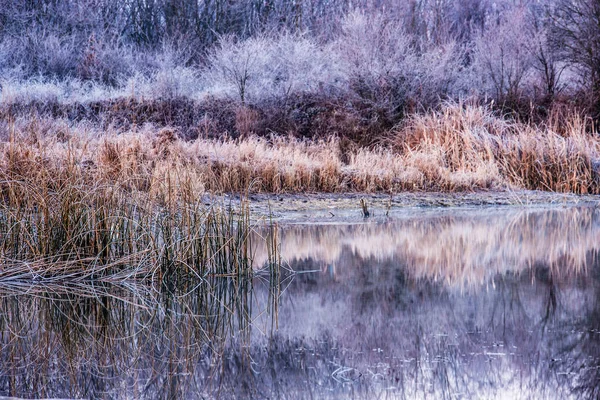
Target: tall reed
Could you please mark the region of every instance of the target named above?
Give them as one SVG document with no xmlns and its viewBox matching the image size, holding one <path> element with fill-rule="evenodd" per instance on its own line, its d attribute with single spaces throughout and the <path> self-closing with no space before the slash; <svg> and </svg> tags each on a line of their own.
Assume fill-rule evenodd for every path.
<svg viewBox="0 0 600 400">
<path fill-rule="evenodd" d="M 494 187 L 504 187 L 584 194 L 589 193 L 600 194 L 600 143 L 595 132 L 591 132 L 591 122 L 574 113 L 569 116 L 549 120 L 546 124 L 537 126 L 514 122 L 494 115 L 492 111 L 482 106 L 458 104 L 449 104 L 439 111 L 411 117 L 397 133 L 394 138 L 396 149 L 415 170 L 415 174 L 421 177 L 421 186 L 450 190 Z"/>
<path fill-rule="evenodd" d="M 194 192 L 195 176 L 178 167 L 163 169 L 161 175 L 145 176 L 139 164 L 132 165 L 122 160 L 137 156 L 122 152 L 116 144 L 107 141 L 102 144 L 99 159 L 106 164 L 102 169 L 91 167 L 70 143 L 54 147 L 51 154 L 45 146 L 12 140 L 0 148 L 0 280 L 28 278 L 41 280 L 93 278 L 97 279 L 156 278 L 171 277 L 184 272 L 200 277 L 210 274 L 225 276 L 238 276 L 250 273 L 252 268 L 250 233 L 252 229 L 247 202 L 236 206 L 217 203 L 206 205 L 200 194 Z M 128 168 L 126 177 L 116 175 Z"/>
<path fill-rule="evenodd" d="M 61 120 L 26 118 L 16 119 L 5 134 L 7 139 L 0 141 L 0 169 L 3 174 L 27 174 L 31 184 L 56 176 L 55 186 L 79 177 L 79 185 L 113 187 L 128 197 L 143 194 L 153 203 L 167 204 L 177 202 L 192 203 L 205 193 L 282 192 L 412 191 L 416 190 L 443 191 L 527 189 L 581 193 L 599 193 L 600 142 L 587 120 L 575 114 L 554 118 L 541 125 L 518 123 L 497 115 L 486 107 L 460 103 L 446 105 L 436 111 L 410 116 L 375 147 L 350 146 L 335 138 L 318 141 L 305 141 L 292 138 L 198 139 L 191 141 L 181 140 L 173 129 L 148 127 L 126 132 L 99 131 L 85 124 L 71 125 Z"/>
</svg>

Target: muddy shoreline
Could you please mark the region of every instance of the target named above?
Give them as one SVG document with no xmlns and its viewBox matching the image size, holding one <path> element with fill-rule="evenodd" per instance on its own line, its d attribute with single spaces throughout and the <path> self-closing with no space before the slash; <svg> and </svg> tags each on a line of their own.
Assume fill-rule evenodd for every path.
<svg viewBox="0 0 600 400">
<path fill-rule="evenodd" d="M 391 194 L 345 193 L 328 194 L 324 193 L 289 194 L 253 194 L 249 196 L 251 214 L 258 219 L 271 219 L 278 222 L 303 223 L 329 223 L 345 221 L 349 222 L 365 220 L 361 205 L 361 199 L 365 200 L 369 213 L 368 220 L 377 220 L 401 215 L 421 209 L 430 211 L 438 209 L 457 208 L 457 209 L 474 208 L 519 207 L 527 208 L 556 207 L 581 205 L 600 206 L 600 195 L 581 195 L 535 191 L 477 191 L 475 192 L 447 193 L 435 192 L 410 192 Z M 239 203 L 241 196 L 226 196 L 222 199 L 227 202 Z"/>
</svg>

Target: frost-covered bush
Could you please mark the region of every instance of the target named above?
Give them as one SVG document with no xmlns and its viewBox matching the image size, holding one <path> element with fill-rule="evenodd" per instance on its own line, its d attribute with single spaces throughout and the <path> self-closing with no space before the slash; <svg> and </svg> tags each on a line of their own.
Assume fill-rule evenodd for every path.
<svg viewBox="0 0 600 400">
<path fill-rule="evenodd" d="M 200 76 L 200 72 L 196 69 L 176 66 L 160 69 L 147 75 L 137 73 L 130 77 L 120 89 L 123 96 L 129 96 L 141 99 L 151 100 L 154 99 L 172 99 L 182 97 L 192 98 L 197 98 L 203 83 Z"/>
<path fill-rule="evenodd" d="M 419 62 L 421 74 L 420 84 L 418 94 L 421 103 L 429 105 L 439 102 L 440 99 L 456 99 L 471 95 L 472 91 L 468 80 L 467 69 L 465 66 L 465 51 L 464 46 L 455 41 L 450 41 L 440 45 L 430 47 L 422 53 Z"/>
<path fill-rule="evenodd" d="M 373 15 L 369 16 L 356 12 L 349 15 L 344 21 L 342 28 L 342 33 L 336 44 L 345 69 L 350 78 L 354 80 L 371 81 L 375 84 L 379 81 L 387 79 L 393 79 L 403 77 L 409 78 L 418 62 L 418 56 L 412 44 L 412 37 L 406 33 L 399 22 L 388 20 L 382 15 Z"/>
<path fill-rule="evenodd" d="M 190 53 L 187 48 L 183 47 L 178 43 L 166 43 L 158 50 L 153 52 L 153 58 L 148 57 L 137 64 L 137 72 L 128 82 L 127 86 L 134 89 L 134 94 L 145 98 L 158 99 L 170 99 L 180 97 L 196 98 L 202 87 L 201 73 L 199 69 L 191 66 Z"/>
<path fill-rule="evenodd" d="M 63 35 L 59 36 L 49 32 L 39 31 L 30 34 L 23 38 L 22 47 L 16 47 L 14 56 L 18 59 L 20 64 L 26 67 L 31 75 L 43 75 L 62 78 L 68 76 L 75 76 L 78 64 L 78 44 L 74 36 L 70 35 Z"/>
<path fill-rule="evenodd" d="M 382 14 L 367 14 L 356 12 L 349 15 L 344 21 L 341 35 L 335 43 L 344 72 L 348 79 L 350 89 L 363 100 L 369 102 L 377 109 L 387 112 L 392 119 L 402 114 L 406 107 L 425 106 L 432 106 L 440 99 L 451 95 L 459 91 L 458 79 L 462 70 L 463 54 L 461 47 L 454 42 L 450 42 L 434 46 L 405 31 L 402 21 L 393 20 Z"/>
<path fill-rule="evenodd" d="M 88 40 L 83 41 L 75 35 L 60 35 L 42 30 L 34 30 L 25 33 L 19 41 L 13 38 L 6 38 L 0 42 L 0 76 L 5 76 L 18 70 L 21 78 L 35 78 L 42 76 L 48 79 L 64 80 L 68 78 L 76 78 L 82 80 L 90 80 L 107 85 L 116 86 L 125 78 L 132 75 L 136 62 L 135 51 L 130 47 L 122 47 L 96 39 L 94 35 L 90 36 Z"/>
<path fill-rule="evenodd" d="M 124 92 L 116 89 L 107 87 L 90 81 L 82 81 L 78 79 L 72 79 L 56 80 L 40 78 L 38 77 L 24 80 L 10 79 L 4 79 L 0 80 L 0 99 L 3 104 L 20 103 L 28 103 L 35 102 L 43 104 L 52 103 L 60 103 L 64 104 L 73 103 L 83 103 L 95 101 L 100 101 L 122 96 Z"/>
<path fill-rule="evenodd" d="M 273 38 L 262 36 L 254 37 L 244 41 L 238 41 L 231 37 L 223 38 L 218 45 L 209 55 L 204 77 L 207 83 L 207 91 L 214 95 L 222 95 L 236 99 L 244 103 L 255 103 L 266 100 L 284 99 L 291 94 L 328 90 L 337 86 L 344 80 L 337 64 L 337 55 L 328 53 L 325 49 L 306 37 L 286 34 Z"/>
<path fill-rule="evenodd" d="M 88 40 L 84 49 L 78 58 L 76 77 L 82 80 L 91 80 L 106 85 L 117 86 L 124 80 L 131 76 L 136 68 L 137 60 L 134 49 L 129 46 L 120 46 L 103 40 L 97 39 L 95 35 L 91 35 Z"/>
<path fill-rule="evenodd" d="M 286 96 L 292 93 L 302 93 L 319 91 L 324 92 L 338 89 L 345 81 L 345 76 L 340 68 L 338 55 L 333 50 L 326 46 L 319 46 L 315 42 L 304 37 L 285 35 L 278 38 L 272 50 L 277 65 L 273 82 L 264 82 L 271 85 L 275 96 Z"/>
<path fill-rule="evenodd" d="M 535 43 L 534 38 L 527 28 L 525 9 L 516 9 L 498 19 L 497 23 L 488 26 L 475 41 L 472 57 L 473 75 L 473 85 L 480 93 L 502 100 L 515 100 L 524 95 L 524 91 L 531 81 L 534 72 L 533 68 L 535 60 L 532 47 Z"/>
<path fill-rule="evenodd" d="M 198 92 L 201 86 L 198 71 L 190 68 L 180 67 L 158 70 L 152 77 L 152 85 L 153 89 L 152 94 L 152 98 L 157 98 L 194 97 Z"/>
<path fill-rule="evenodd" d="M 176 67 L 170 70 L 160 70 L 149 76 L 137 74 L 122 82 L 118 87 L 108 86 L 92 81 L 84 81 L 74 78 L 67 78 L 62 80 L 41 78 L 17 79 L 5 78 L 0 80 L 0 102 L 5 104 L 16 103 L 59 103 L 63 104 L 76 103 L 85 103 L 108 100 L 119 98 L 134 98 L 140 100 L 150 100 L 171 99 L 181 97 L 196 98 L 201 84 L 198 71 L 190 68 Z"/>
<path fill-rule="evenodd" d="M 64 97 L 64 89 L 58 84 L 54 82 L 46 82 L 32 79 L 26 81 L 0 80 L 1 94 L 1 101 L 6 104 L 19 103 L 40 102 L 42 103 L 55 102 Z"/>
</svg>

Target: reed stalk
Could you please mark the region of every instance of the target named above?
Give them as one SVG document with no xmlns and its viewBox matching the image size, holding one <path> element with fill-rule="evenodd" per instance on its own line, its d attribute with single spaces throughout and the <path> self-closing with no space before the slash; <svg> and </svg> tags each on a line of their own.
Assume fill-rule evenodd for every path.
<svg viewBox="0 0 600 400">
<path fill-rule="evenodd" d="M 178 279 L 185 274 L 204 279 L 207 275 L 229 276 L 249 276 L 252 271 L 250 236 L 252 229 L 247 201 L 237 206 L 216 203 L 206 205 L 200 196 L 194 197 L 189 188 L 194 186 L 193 177 L 177 169 L 165 171 L 160 180 L 157 176 L 150 190 L 143 191 L 135 187 L 141 175 L 131 172 L 128 179 L 119 179 L 113 176 L 100 177 L 83 167 L 69 145 L 60 158 L 48 159 L 43 150 L 33 152 L 23 145 L 10 144 L 0 172 L 0 281 L 19 279 L 49 280 L 66 279 L 91 279 L 140 278 Z M 103 169 L 102 174 L 123 168 L 115 159 L 121 157 L 114 146 L 105 146 L 106 158 L 115 164 L 112 169 Z"/>
</svg>

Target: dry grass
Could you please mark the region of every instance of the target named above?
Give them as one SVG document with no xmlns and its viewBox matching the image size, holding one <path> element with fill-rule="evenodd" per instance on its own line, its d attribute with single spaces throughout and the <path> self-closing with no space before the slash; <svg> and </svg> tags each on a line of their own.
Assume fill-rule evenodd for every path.
<svg viewBox="0 0 600 400">
<path fill-rule="evenodd" d="M 203 277 L 207 274 L 234 276 L 248 273 L 252 267 L 249 233 L 252 229 L 246 203 L 236 210 L 217 204 L 206 206 L 199 195 L 202 191 L 195 168 L 187 168 L 186 159 L 170 151 L 175 140 L 171 131 L 160 131 L 153 140 L 145 140 L 141 135 L 108 138 L 76 137 L 63 141 L 53 137 L 24 136 L 16 133 L 0 146 L 0 278 L 4 281 L 31 279 L 47 282 L 64 279 L 97 279 L 170 278 L 184 272 L 192 276 Z"/>
<path fill-rule="evenodd" d="M 149 194 L 153 201 L 165 204 L 174 201 L 192 202 L 202 193 L 291 192 L 397 191 L 416 190 L 453 191 L 514 188 L 580 193 L 596 193 L 600 191 L 598 174 L 599 142 L 595 134 L 591 134 L 585 120 L 576 116 L 559 119 L 542 127 L 515 123 L 495 116 L 487 108 L 455 104 L 425 115 L 414 115 L 392 134 L 387 143 L 373 148 L 357 147 L 346 148 L 335 138 L 324 141 L 308 141 L 280 138 L 269 139 L 253 137 L 217 140 L 201 138 L 193 141 L 179 140 L 175 130 L 146 128 L 118 133 L 98 132 L 86 125 L 71 127 L 57 120 L 20 120 L 3 126 L 5 140 L 0 143 L 0 167 L 3 171 L 18 168 L 11 173 L 26 174 L 29 167 L 38 175 L 43 171 L 50 171 L 54 176 L 71 175 L 74 169 L 84 182 L 114 186 L 134 194 L 141 192 Z M 16 139 L 11 146 L 8 139 L 12 136 Z"/>
<path fill-rule="evenodd" d="M 30 118 L 0 123 L 0 169 L 0 270 L 12 264 L 11 276 L 35 276 L 60 269 L 63 276 L 79 271 L 79 277 L 97 276 L 127 270 L 133 275 L 157 273 L 147 265 L 160 266 L 160 274 L 175 269 L 231 274 L 247 269 L 249 258 L 247 238 L 250 227 L 246 209 L 240 214 L 204 205 L 203 196 L 211 193 L 288 192 L 319 192 L 429 190 L 448 191 L 518 188 L 580 193 L 599 193 L 599 141 L 586 125 L 586 121 L 576 116 L 559 119 L 542 127 L 513 123 L 497 117 L 485 108 L 455 104 L 426 115 L 415 115 L 394 133 L 389 143 L 373 148 L 350 147 L 345 153 L 337 138 L 318 142 L 279 138 L 210 139 L 180 140 L 176 130 L 145 128 L 124 132 L 99 132 L 83 123 L 73 126 L 59 120 Z"/>
<path fill-rule="evenodd" d="M 446 190 L 485 188 L 493 186 L 575 193 L 599 193 L 598 167 L 600 142 L 595 133 L 589 133 L 588 121 L 575 114 L 568 117 L 552 120 L 544 126 L 533 126 L 511 122 L 497 117 L 483 107 L 456 105 L 447 106 L 438 112 L 412 117 L 395 136 L 395 146 L 421 174 L 423 186 L 431 185 Z"/>
</svg>

